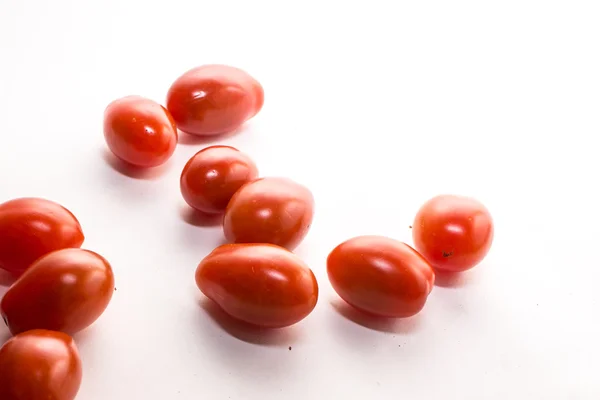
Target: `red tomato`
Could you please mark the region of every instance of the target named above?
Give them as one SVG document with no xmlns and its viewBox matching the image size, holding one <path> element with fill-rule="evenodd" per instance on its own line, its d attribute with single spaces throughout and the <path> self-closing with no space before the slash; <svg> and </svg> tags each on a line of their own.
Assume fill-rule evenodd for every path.
<svg viewBox="0 0 600 400">
<path fill-rule="evenodd" d="M 16 334 L 33 329 L 48 329 L 73 334 L 84 329 L 96 321 L 106 308 L 112 297 L 114 289 L 114 279 L 111 267 L 103 257 L 91 251 L 79 249 L 64 249 L 49 254 L 36 261 L 8 290 L 0 303 L 0 312 L 11 332 Z"/>
<path fill-rule="evenodd" d="M 180 184 L 182 194 L 185 200 L 191 207 L 208 214 L 214 214 L 224 212 L 232 196 L 242 185 L 256 179 L 258 175 L 257 167 L 250 157 L 236 149 L 228 146 L 212 146 L 204 149 L 194 155 L 186 164 L 181 175 Z"/>
<path fill-rule="evenodd" d="M 437 269 L 454 272 L 467 270 L 478 264 L 486 255 L 491 247 L 494 231 L 492 217 L 486 208 L 478 201 L 467 197 L 448 195 L 441 195 L 434 198 L 425 203 L 417 213 L 413 226 L 413 239 L 416 249 Z"/>
<path fill-rule="evenodd" d="M 84 235 L 77 219 L 70 211 L 58 204 L 48 200 L 37 198 L 19 198 L 0 204 L 0 268 L 4 269 L 17 276 L 21 274 L 38 258 L 50 252 L 65 248 L 80 247 L 84 240 Z"/>
<path fill-rule="evenodd" d="M 230 244 L 220 246 L 201 261 L 196 272 L 196 282 L 201 291 L 209 298 L 218 304 L 226 313 L 235 318 L 259 327 L 278 328 L 295 324 L 309 315 L 316 305 L 318 297 L 318 286 L 314 275 L 307 265 L 296 255 L 281 247 L 267 244 Z"/>
<path fill-rule="evenodd" d="M 149 99 L 137 96 L 129 96 L 114 101 L 107 106 L 104 115 L 104 135 L 108 146 L 115 156 L 129 164 L 139 167 L 154 167 L 165 163 L 174 152 L 178 138 L 176 125 L 170 113 L 161 105 Z"/>
<path fill-rule="evenodd" d="M 360 310 L 376 316 L 401 318 L 415 315 L 422 309 L 433 287 L 435 277 L 433 268 L 421 255 L 407 244 L 383 236 L 360 236 L 351 239 L 337 246 L 329 255 L 327 261 L 328 277 L 335 291 L 349 304 Z"/>
<path fill-rule="evenodd" d="M 262 178 L 242 186 L 234 195 L 228 205 L 224 217 L 224 232 L 227 239 L 232 242 L 239 243 L 269 243 L 292 249 L 296 247 L 307 234 L 313 219 L 314 209 L 314 200 L 311 192 L 305 187 L 285 178 Z"/>
<path fill-rule="evenodd" d="M 264 99 L 263 87 L 252 77 L 244 71 L 234 67 L 223 65 L 204 65 L 188 71 L 178 78 L 172 85 L 167 96 L 167 107 L 173 116 L 179 129 L 187 133 L 200 136 L 217 135 L 234 131 L 246 121 L 254 116 L 261 110 Z"/>
<path fill-rule="evenodd" d="M 77 348 L 72 338 L 66 334 L 58 332 L 43 330 L 32 330 L 18 335 L 7 341 L 0 349 L 0 400 L 74 400 L 79 390 L 82 378 L 82 366 Z"/>
</svg>

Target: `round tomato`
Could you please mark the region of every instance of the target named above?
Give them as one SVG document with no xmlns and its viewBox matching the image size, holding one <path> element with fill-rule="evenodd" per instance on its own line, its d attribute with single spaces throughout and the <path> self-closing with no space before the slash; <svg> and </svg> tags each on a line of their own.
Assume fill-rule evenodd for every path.
<svg viewBox="0 0 600 400">
<path fill-rule="evenodd" d="M 327 270 L 329 279 L 334 289 L 343 300 L 360 310 L 376 316 L 401 318 L 415 315 L 422 309 L 433 287 L 435 277 L 433 268 L 421 255 L 407 244 L 383 236 L 360 236 L 348 240 L 337 246 L 329 255 L 327 261 Z"/>
<path fill-rule="evenodd" d="M 19 198 L 0 204 L 0 268 L 4 269 L 17 276 L 21 274 L 38 258 L 50 252 L 65 248 L 80 247 L 84 240 L 84 235 L 77 219 L 70 211 L 58 204 L 51 201 L 39 198 Z"/>
<path fill-rule="evenodd" d="M 167 96 L 167 107 L 173 116 L 180 130 L 190 134 L 202 136 L 217 135 L 232 132 L 258 113 L 263 106 L 264 94 L 262 86 L 252 77 L 241 69 L 225 65 L 204 65 L 188 71 L 178 78 L 172 85 Z"/>
<path fill-rule="evenodd" d="M 138 96 L 128 96 L 114 101 L 107 106 L 104 115 L 104 135 L 108 146 L 114 155 L 125 162 L 138 167 L 154 167 L 165 163 L 171 156 L 175 149 L 178 137 L 175 123 L 169 112 L 159 104 L 151 100 Z"/>
<path fill-rule="evenodd" d="M 33 329 L 48 329 L 73 334 L 86 328 L 99 318 L 110 302 L 114 289 L 114 279 L 111 267 L 103 257 L 91 251 L 80 249 L 64 249 L 49 254 L 36 261 L 8 290 L 0 303 L 0 312 L 11 332 L 16 334 Z"/>
<path fill-rule="evenodd" d="M 201 291 L 209 298 L 215 302 L 230 316 L 256 326 L 271 328 L 278 328 L 295 324 L 310 314 L 316 305 L 318 298 L 318 287 L 316 279 L 309 267 L 296 255 L 281 247 L 268 244 L 229 244 L 220 246 L 201 261 L 196 272 L 196 282 Z"/>
<path fill-rule="evenodd" d="M 34 400 L 38 399 L 67 400 L 75 399 L 82 380 L 82 366 L 77 348 L 72 338 L 66 334 L 59 332 L 44 330 L 32 330 L 20 334 L 8 340 L 0 349 L 0 400 Z"/>
<path fill-rule="evenodd" d="M 413 223 L 413 240 L 416 249 L 437 269 L 454 272 L 463 271 L 471 268 L 478 264 L 487 254 L 491 246 L 494 234 L 493 220 L 487 209 L 481 203 L 474 199 L 466 197 L 451 195 L 442 195 L 433 198 L 424 204 L 418 212 Z"/>
<path fill-rule="evenodd" d="M 225 211 L 227 205 L 234 194 L 242 185 L 256 179 L 258 175 L 257 167 L 250 157 L 236 149 L 228 146 L 212 146 L 204 149 L 194 155 L 186 164 L 181 175 L 180 184 L 182 194 L 186 202 L 192 207 L 205 213 L 212 214 L 221 213 Z"/>
<path fill-rule="evenodd" d="M 296 247 L 307 234 L 313 219 L 314 209 L 314 201 L 312 193 L 305 187 L 291 180 L 283 178 L 261 178 L 242 186 L 233 196 L 226 209 L 223 223 L 225 236 L 230 242 L 241 243 L 269 243 L 292 249 Z"/>
</svg>

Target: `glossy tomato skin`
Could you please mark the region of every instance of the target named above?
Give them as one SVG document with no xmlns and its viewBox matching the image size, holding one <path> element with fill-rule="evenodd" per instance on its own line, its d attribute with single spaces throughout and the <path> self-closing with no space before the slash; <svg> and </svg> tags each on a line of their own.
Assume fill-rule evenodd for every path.
<svg viewBox="0 0 600 400">
<path fill-rule="evenodd" d="M 114 101 L 107 106 L 104 115 L 104 136 L 109 148 L 115 156 L 127 163 L 137 167 L 154 167 L 164 164 L 171 156 L 175 149 L 178 137 L 176 125 L 169 111 L 159 104 L 149 99 L 138 96 L 128 96 Z"/>
<path fill-rule="evenodd" d="M 318 284 L 312 271 L 298 256 L 281 247 L 268 244 L 228 244 L 218 247 L 202 260 L 196 271 L 196 282 L 201 291 L 210 299 L 217 303 L 226 313 L 237 319 L 259 327 L 270 328 L 279 328 L 295 324 L 310 314 L 316 305 L 318 298 Z"/>
<path fill-rule="evenodd" d="M 50 252 L 65 248 L 76 248 L 81 246 L 84 240 L 84 236 L 79 221 L 69 210 L 54 202 L 40 198 L 19 198 L 0 204 L 0 268 L 7 270 L 17 277 L 21 274 L 38 258 Z"/>
<path fill-rule="evenodd" d="M 234 194 L 226 209 L 223 224 L 225 236 L 230 242 L 239 243 L 269 243 L 281 246 L 292 250 L 302 241 L 308 232 L 313 219 L 314 211 L 314 199 L 312 193 L 305 187 L 289 179 L 272 177 L 258 179 L 243 186 Z"/>
<path fill-rule="evenodd" d="M 400 318 L 413 316 L 422 310 L 433 287 L 435 276 L 433 268 L 420 254 L 407 244 L 382 236 L 360 236 L 348 240 L 337 246 L 329 255 L 327 261 L 327 270 L 329 279 L 334 289 L 342 299 L 357 309 L 375 316 Z"/>
<path fill-rule="evenodd" d="M 77 348 L 73 340 L 69 335 L 59 332 L 44 330 L 32 330 L 20 334 L 8 340 L 0 349 L 0 400 L 33 400 L 37 399 L 68 400 L 75 399 L 82 380 L 82 366 Z"/>
<path fill-rule="evenodd" d="M 195 154 L 186 164 L 181 174 L 180 185 L 182 194 L 186 202 L 192 207 L 204 213 L 213 214 L 223 213 L 235 192 L 243 185 L 254 180 L 258 177 L 258 170 L 254 162 L 249 156 L 230 146 L 210 146 Z"/>
<path fill-rule="evenodd" d="M 452 195 L 442 195 L 433 198 L 426 202 L 417 213 L 413 225 L 413 239 L 415 247 L 436 269 L 451 272 L 458 272 L 467 270 L 473 267 L 483 260 L 490 248 L 493 240 L 494 232 L 493 220 L 488 210 L 479 201 L 467 197 Z"/>
<path fill-rule="evenodd" d="M 264 100 L 264 91 L 259 82 L 243 70 L 231 66 L 212 64 L 197 67 L 186 72 L 173 83 L 167 95 L 167 106 L 181 131 L 191 134 L 201 136 L 217 135 L 232 132 L 242 125 L 247 120 L 253 117 L 261 110 Z"/>
<path fill-rule="evenodd" d="M 48 329 L 73 334 L 84 329 L 97 320 L 109 304 L 114 291 L 114 278 L 111 266 L 103 257 L 91 251 L 80 249 L 64 249 L 49 254 L 36 261 L 8 290 L 0 303 L 0 311 L 11 332 L 15 334 L 34 329 Z"/>
</svg>

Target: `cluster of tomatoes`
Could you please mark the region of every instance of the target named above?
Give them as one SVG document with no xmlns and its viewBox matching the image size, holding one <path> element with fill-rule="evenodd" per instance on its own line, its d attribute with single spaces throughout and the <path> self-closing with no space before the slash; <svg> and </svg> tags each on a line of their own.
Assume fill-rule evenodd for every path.
<svg viewBox="0 0 600 400">
<path fill-rule="evenodd" d="M 76 217 L 64 207 L 51 201 L 37 198 L 19 198 L 0 204 L 0 267 L 17 277 L 0 302 L 0 312 L 5 323 L 14 337 L 5 343 L 0 350 L 0 400 L 73 399 L 78 392 L 82 377 L 82 367 L 77 348 L 71 335 L 86 328 L 98 319 L 110 302 L 114 291 L 114 276 L 110 264 L 99 254 L 80 248 L 84 240 L 84 234 Z"/>
<path fill-rule="evenodd" d="M 2 298 L 0 309 L 5 322 L 14 336 L 0 350 L 0 400 L 46 399 L 69 400 L 75 398 L 81 382 L 81 363 L 71 335 L 89 326 L 104 312 L 114 292 L 114 278 L 110 264 L 98 254 L 80 248 L 85 238 L 76 217 L 65 208 L 48 200 L 28 198 L 12 200 L 0 205 L 0 267 L 19 277 Z M 314 212 L 314 198 L 309 189 L 289 179 L 274 177 L 259 177 L 258 167 L 249 156 L 230 146 L 210 146 L 196 153 L 185 165 L 180 178 L 181 195 L 192 208 L 203 214 L 222 214 L 224 235 L 230 243 L 217 247 L 199 263 L 195 276 L 198 288 L 233 318 L 261 328 L 281 328 L 297 323 L 310 314 L 317 304 L 319 289 L 313 272 L 293 251 L 309 232 Z M 476 266 L 487 254 L 493 240 L 493 221 L 483 204 L 471 198 L 447 195 L 436 197 L 425 203 L 416 215 L 413 227 L 414 247 L 383 236 L 362 236 L 349 239 L 333 249 L 327 259 L 328 278 L 338 295 L 355 308 L 371 315 L 396 318 L 410 317 L 421 311 L 433 287 L 436 270 L 459 272 Z M 122 161 L 139 168 L 155 167 L 166 162 L 173 153 L 178 140 L 178 131 L 201 136 L 218 135 L 234 131 L 260 111 L 264 101 L 263 88 L 255 79 L 240 69 L 221 65 L 207 65 L 190 70 L 177 79 L 168 91 L 166 108 L 150 99 L 132 96 L 113 101 L 104 112 L 104 135 L 109 148 Z"/>
</svg>

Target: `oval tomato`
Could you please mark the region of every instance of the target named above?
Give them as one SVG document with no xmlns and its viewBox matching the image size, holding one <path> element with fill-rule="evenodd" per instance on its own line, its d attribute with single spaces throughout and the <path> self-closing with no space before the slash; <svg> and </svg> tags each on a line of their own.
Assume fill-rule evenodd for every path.
<svg viewBox="0 0 600 400">
<path fill-rule="evenodd" d="M 82 366 L 77 348 L 72 338 L 65 333 L 43 330 L 32 330 L 18 335 L 8 340 L 0 349 L 0 400 L 33 400 L 37 399 L 68 400 L 74 400 L 79 390 L 82 378 Z"/>
<path fill-rule="evenodd" d="M 493 240 L 494 232 L 492 217 L 484 205 L 472 198 L 452 195 L 442 195 L 433 198 L 424 204 L 418 212 L 413 223 L 413 239 L 416 249 L 437 269 L 453 272 L 463 271 L 473 267 L 483 260 L 490 248 Z"/>
<path fill-rule="evenodd" d="M 236 191 L 243 185 L 257 178 L 258 172 L 256 165 L 249 156 L 230 146 L 212 146 L 204 149 L 195 154 L 186 164 L 181 174 L 180 185 L 182 194 L 186 202 L 192 207 L 202 212 L 212 214 L 224 212 L 230 200 Z"/>
<path fill-rule="evenodd" d="M 226 313 L 235 318 L 259 327 L 276 328 L 288 326 L 298 322 L 310 314 L 316 305 L 318 297 L 318 286 L 314 275 L 307 265 L 296 255 L 281 247 L 268 244 L 231 244 L 220 246 L 202 260 L 196 271 L 196 282 L 201 291 L 210 299 L 217 303 Z"/>
<path fill-rule="evenodd" d="M 178 78 L 172 85 L 167 96 L 167 107 L 173 116 L 180 130 L 190 134 L 202 136 L 223 134 L 234 131 L 246 121 L 256 115 L 263 108 L 264 94 L 262 86 L 252 77 L 241 69 L 225 65 L 204 65 L 188 71 Z"/>
<path fill-rule="evenodd" d="M 406 244 L 383 236 L 360 236 L 348 240 L 337 246 L 329 255 L 327 261 L 327 270 L 329 279 L 334 289 L 342 299 L 359 310 L 378 316 L 402 318 L 417 314 L 423 307 L 433 287 L 435 275 L 431 265 L 416 251 Z"/>
<path fill-rule="evenodd" d="M 291 180 L 283 178 L 262 178 L 242 186 L 233 196 L 226 209 L 223 224 L 225 236 L 230 242 L 239 243 L 269 243 L 292 249 L 296 247 L 308 233 L 314 215 L 314 199 L 312 193 L 305 187 Z"/>
<path fill-rule="evenodd" d="M 125 162 L 138 167 L 154 167 L 165 163 L 174 152 L 178 138 L 176 125 L 170 113 L 161 105 L 151 100 L 138 96 L 128 96 L 114 101 L 107 106 L 104 115 L 104 136 L 109 148 L 115 156 Z"/>
<path fill-rule="evenodd" d="M 38 258 L 48 253 L 59 249 L 80 247 L 84 240 L 84 235 L 77 219 L 69 210 L 54 202 L 39 198 L 19 198 L 0 204 L 0 268 L 4 269 L 17 276 L 21 274 Z"/>
<path fill-rule="evenodd" d="M 15 334 L 33 329 L 48 329 L 73 334 L 84 329 L 96 321 L 110 303 L 114 290 L 114 278 L 110 264 L 101 256 L 91 251 L 79 249 L 64 249 L 49 254 L 36 261 L 8 290 L 0 303 L 0 312 L 11 332 Z"/>
</svg>

